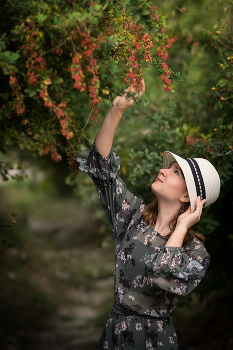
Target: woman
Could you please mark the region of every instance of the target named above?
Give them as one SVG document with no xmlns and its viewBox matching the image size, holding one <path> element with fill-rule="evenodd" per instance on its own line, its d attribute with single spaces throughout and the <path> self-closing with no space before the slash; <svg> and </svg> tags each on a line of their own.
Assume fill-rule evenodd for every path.
<svg viewBox="0 0 233 350">
<path fill-rule="evenodd" d="M 219 195 L 220 185 L 219 177 L 213 166 L 205 159 L 183 159 L 169 152 L 164 153 L 164 167 L 160 171 L 151 187 L 157 199 L 146 208 L 142 198 L 138 198 L 127 190 L 125 185 L 118 173 L 120 166 L 120 159 L 111 148 L 116 129 L 124 111 L 133 105 L 133 100 L 123 95 L 116 97 L 91 149 L 80 153 L 76 160 L 80 163 L 79 168 L 90 175 L 93 179 L 107 217 L 114 233 L 115 245 L 115 287 L 114 304 L 98 345 L 98 349 L 125 350 L 135 349 L 140 350 L 146 349 L 151 350 L 157 349 L 174 350 L 180 349 L 175 330 L 170 322 L 169 317 L 175 308 L 179 295 L 186 295 L 194 289 L 204 276 L 209 264 L 209 256 L 203 244 L 201 235 L 195 235 L 190 227 L 199 221 L 203 207 L 213 203 Z M 145 91 L 145 84 L 142 80 L 139 95 Z M 134 86 L 130 86 L 126 91 L 135 92 Z"/>
</svg>

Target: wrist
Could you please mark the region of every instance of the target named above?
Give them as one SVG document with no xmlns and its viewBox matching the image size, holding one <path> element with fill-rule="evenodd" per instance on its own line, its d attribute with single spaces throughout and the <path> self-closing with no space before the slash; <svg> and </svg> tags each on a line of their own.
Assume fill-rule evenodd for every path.
<svg viewBox="0 0 233 350">
<path fill-rule="evenodd" d="M 110 112 L 111 110 L 111 114 L 115 114 L 119 116 L 123 116 L 122 115 L 125 110 L 120 109 L 118 106 L 114 105 L 112 105 Z"/>
<path fill-rule="evenodd" d="M 169 238 L 165 246 L 168 247 L 182 247 L 184 239 L 185 236 L 187 231 L 185 226 L 181 225 L 177 225 L 173 233 L 172 234 Z"/>
<path fill-rule="evenodd" d="M 176 231 L 176 233 L 181 235 L 185 235 L 187 231 L 187 229 L 186 225 L 177 223 L 176 227 L 173 233 L 173 235 Z"/>
</svg>

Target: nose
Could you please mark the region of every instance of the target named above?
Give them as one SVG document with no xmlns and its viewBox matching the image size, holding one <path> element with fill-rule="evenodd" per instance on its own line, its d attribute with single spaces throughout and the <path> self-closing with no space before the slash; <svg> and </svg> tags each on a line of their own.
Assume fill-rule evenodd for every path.
<svg viewBox="0 0 233 350">
<path fill-rule="evenodd" d="M 160 169 L 159 174 L 162 174 L 164 177 L 166 173 L 166 170 L 164 169 Z"/>
</svg>

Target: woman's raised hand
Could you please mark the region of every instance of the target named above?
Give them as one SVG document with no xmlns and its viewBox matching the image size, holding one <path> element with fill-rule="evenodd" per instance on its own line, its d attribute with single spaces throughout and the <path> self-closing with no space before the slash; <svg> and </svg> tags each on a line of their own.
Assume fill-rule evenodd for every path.
<svg viewBox="0 0 233 350">
<path fill-rule="evenodd" d="M 117 96 L 112 103 L 112 107 L 106 117 L 99 131 L 95 141 L 95 144 L 99 152 L 103 157 L 107 157 L 111 149 L 113 140 L 115 133 L 117 127 L 119 123 L 122 116 L 123 112 L 133 105 L 134 100 L 130 97 L 126 97 L 126 93 L 121 96 Z M 139 93 L 136 93 L 136 98 L 141 97 L 145 90 L 145 85 L 144 80 L 141 80 L 140 89 Z M 132 85 L 124 91 L 133 93 L 136 92 L 134 85 Z"/>
<path fill-rule="evenodd" d="M 113 106 L 118 108 L 119 110 L 123 112 L 133 105 L 134 101 L 132 98 L 128 97 L 126 97 L 127 93 L 126 95 L 127 92 L 134 93 L 136 92 L 136 87 L 135 89 L 134 84 L 131 84 L 125 91 L 126 93 L 121 96 L 117 96 L 114 100 L 112 104 Z M 138 97 L 140 98 L 145 91 L 145 84 L 144 79 L 142 79 L 139 88 L 140 86 L 140 90 L 138 94 L 137 92 L 135 95 L 136 99 Z"/>
<path fill-rule="evenodd" d="M 196 199 L 196 208 L 192 214 L 191 209 L 191 207 L 189 207 L 187 211 L 180 215 L 177 221 L 177 226 L 183 226 L 187 229 L 194 225 L 195 223 L 199 222 L 201 217 L 202 211 L 203 206 L 206 201 L 206 199 L 201 200 L 199 195 Z"/>
</svg>

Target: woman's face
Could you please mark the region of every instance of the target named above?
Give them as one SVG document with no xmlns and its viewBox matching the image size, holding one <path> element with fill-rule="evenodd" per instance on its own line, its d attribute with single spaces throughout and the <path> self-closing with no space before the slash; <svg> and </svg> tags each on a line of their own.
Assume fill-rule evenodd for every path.
<svg viewBox="0 0 233 350">
<path fill-rule="evenodd" d="M 163 199 L 167 201 L 175 204 L 176 203 L 180 205 L 180 202 L 188 202 L 189 200 L 188 193 L 185 181 L 180 167 L 178 163 L 176 161 L 170 165 L 168 169 L 161 169 L 155 181 L 151 186 L 152 191 L 154 192 L 158 200 Z"/>
</svg>

